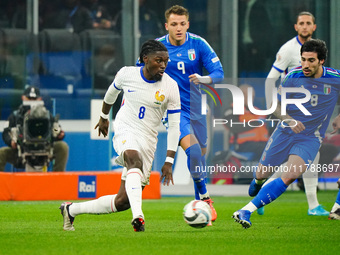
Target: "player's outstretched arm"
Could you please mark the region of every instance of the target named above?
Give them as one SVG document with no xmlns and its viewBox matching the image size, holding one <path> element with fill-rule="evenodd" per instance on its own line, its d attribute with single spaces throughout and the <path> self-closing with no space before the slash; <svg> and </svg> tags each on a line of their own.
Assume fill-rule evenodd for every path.
<svg viewBox="0 0 340 255">
<path fill-rule="evenodd" d="M 108 133 L 109 123 L 109 113 L 112 106 L 112 104 L 108 104 L 103 101 L 102 109 L 102 113 L 100 114 L 100 118 L 98 123 L 96 124 L 95 129 L 99 128 L 98 129 L 98 135 L 99 137 L 102 133 L 104 137 L 106 137 Z"/>
<path fill-rule="evenodd" d="M 106 137 L 108 133 L 109 123 L 109 114 L 112 106 L 115 102 L 121 90 L 121 89 L 118 85 L 116 86 L 116 78 L 111 84 L 105 94 L 102 106 L 102 112 L 100 113 L 100 117 L 99 121 L 95 127 L 95 130 L 98 126 L 98 135 L 99 137 L 102 133 L 104 137 Z M 117 81 L 118 84 L 120 82 L 118 81 Z"/>
<path fill-rule="evenodd" d="M 271 107 L 273 98 L 273 92 L 277 81 L 281 74 L 278 70 L 273 67 L 272 68 L 269 73 L 265 82 L 265 92 L 266 106 L 268 110 Z"/>
<path fill-rule="evenodd" d="M 180 110 L 168 110 L 168 120 L 169 124 L 167 138 L 167 156 L 164 164 L 162 168 L 162 170 L 161 183 L 163 179 L 163 185 L 169 185 L 170 183 L 174 184 L 172 174 L 172 164 L 173 166 L 176 151 L 177 151 L 180 133 L 179 122 L 180 124 Z"/>
<path fill-rule="evenodd" d="M 197 85 L 198 84 L 211 84 L 212 82 L 212 80 L 210 76 L 202 76 L 196 73 L 194 74 L 189 75 L 189 79 L 191 83 L 192 82 Z"/>
<path fill-rule="evenodd" d="M 98 135 L 99 137 L 102 133 L 104 137 L 106 137 L 108 133 L 109 121 L 108 119 L 104 119 L 101 117 L 100 116 L 99 122 L 96 124 L 95 129 L 99 128 L 98 129 Z"/>
<path fill-rule="evenodd" d="M 175 154 L 177 152 L 169 150 L 167 152 L 167 156 L 164 164 L 161 170 L 162 172 L 162 174 L 160 180 L 163 184 L 165 187 L 165 185 L 169 186 L 171 182 L 172 185 L 175 185 L 174 184 L 172 172 L 172 168 L 174 160 Z"/>
</svg>

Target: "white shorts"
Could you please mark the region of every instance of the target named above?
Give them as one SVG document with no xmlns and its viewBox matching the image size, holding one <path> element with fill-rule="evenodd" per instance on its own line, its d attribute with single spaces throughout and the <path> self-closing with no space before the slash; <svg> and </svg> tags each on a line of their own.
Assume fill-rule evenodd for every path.
<svg viewBox="0 0 340 255">
<path fill-rule="evenodd" d="M 126 181 L 127 170 L 124 163 L 124 152 L 127 150 L 135 150 L 139 152 L 142 156 L 143 170 L 142 168 L 144 177 L 142 180 L 142 186 L 148 185 L 151 172 L 152 164 L 154 159 L 154 155 L 156 148 L 157 140 L 153 142 L 140 136 L 137 137 L 136 135 L 129 133 L 128 134 L 124 133 L 115 133 L 113 140 L 113 144 L 114 148 L 118 155 L 118 156 L 115 160 L 118 165 L 124 166 L 124 170 L 123 170 L 121 179 Z"/>
</svg>

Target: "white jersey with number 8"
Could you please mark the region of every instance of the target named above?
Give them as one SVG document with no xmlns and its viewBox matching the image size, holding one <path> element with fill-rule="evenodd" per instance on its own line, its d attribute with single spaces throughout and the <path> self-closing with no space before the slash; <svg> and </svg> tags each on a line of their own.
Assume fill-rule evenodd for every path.
<svg viewBox="0 0 340 255">
<path fill-rule="evenodd" d="M 109 98 L 115 98 L 122 89 L 124 93 L 121 107 L 116 116 L 114 124 L 114 136 L 113 140 L 115 149 L 119 156 L 116 160 L 119 165 L 124 165 L 122 154 L 125 150 L 130 149 L 137 150 L 142 154 L 144 175 L 147 174 L 151 167 L 157 142 L 158 129 L 165 111 L 172 112 L 179 112 L 181 107 L 178 85 L 170 76 L 165 73 L 160 81 L 150 81 L 145 78 L 143 74 L 142 67 L 131 67 L 123 67 L 117 74 L 114 80 L 110 86 L 105 96 L 105 101 L 111 103 Z"/>
</svg>

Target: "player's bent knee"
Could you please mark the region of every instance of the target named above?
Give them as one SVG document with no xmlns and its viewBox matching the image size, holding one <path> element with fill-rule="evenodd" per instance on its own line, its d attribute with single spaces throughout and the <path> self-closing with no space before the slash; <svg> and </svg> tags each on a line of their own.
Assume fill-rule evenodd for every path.
<svg viewBox="0 0 340 255">
<path fill-rule="evenodd" d="M 130 208 L 130 204 L 127 196 L 120 196 L 116 195 L 118 196 L 115 199 L 115 206 L 117 210 L 118 211 L 122 211 L 126 210 Z"/>
<path fill-rule="evenodd" d="M 126 166 L 128 170 L 132 168 L 137 168 L 141 170 L 142 171 L 143 164 L 141 155 L 138 151 L 132 150 L 128 150 L 124 152 L 124 159 Z"/>
</svg>

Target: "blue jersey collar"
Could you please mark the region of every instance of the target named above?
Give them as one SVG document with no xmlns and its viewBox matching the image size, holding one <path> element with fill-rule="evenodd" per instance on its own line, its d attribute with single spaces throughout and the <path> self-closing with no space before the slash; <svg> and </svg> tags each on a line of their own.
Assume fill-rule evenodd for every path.
<svg viewBox="0 0 340 255">
<path fill-rule="evenodd" d="M 149 80 L 146 78 L 145 77 L 143 73 L 143 67 L 140 68 L 140 73 L 143 80 L 148 83 L 154 83 L 157 81 L 153 80 Z"/>
<path fill-rule="evenodd" d="M 301 46 L 302 46 L 302 44 L 299 39 L 297 35 L 296 38 L 296 39 Z"/>
</svg>

